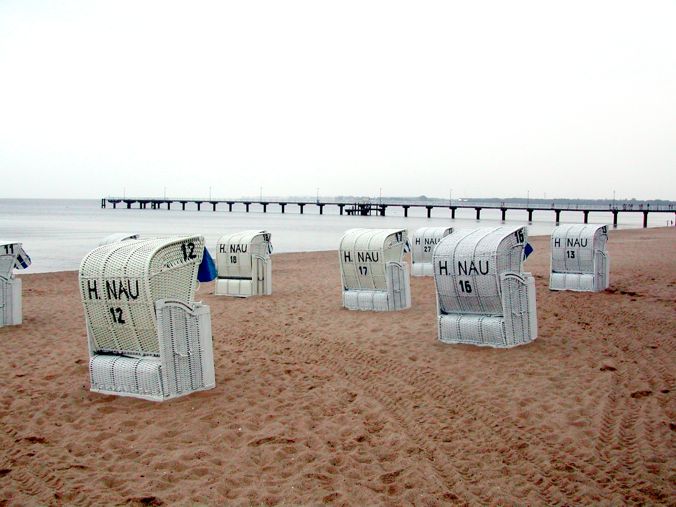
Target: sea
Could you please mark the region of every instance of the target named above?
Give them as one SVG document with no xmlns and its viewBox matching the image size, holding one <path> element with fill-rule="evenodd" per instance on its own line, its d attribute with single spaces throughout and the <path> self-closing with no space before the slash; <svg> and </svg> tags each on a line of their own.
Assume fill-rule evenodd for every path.
<svg viewBox="0 0 676 507">
<path fill-rule="evenodd" d="M 387 208 L 387 216 L 340 216 L 337 206 L 326 206 L 322 216 L 316 206 L 306 204 L 303 215 L 299 213 L 298 205 L 286 205 L 286 213 L 282 214 L 277 205 L 268 205 L 268 213 L 263 213 L 262 206 L 252 204 L 249 213 L 245 212 L 243 204 L 236 204 L 231 212 L 227 211 L 227 205 L 223 204 L 214 212 L 211 205 L 203 206 L 201 212 L 191 208 L 183 211 L 175 204 L 173 209 L 151 209 L 101 208 L 101 200 L 29 199 L 0 199 L 0 240 L 15 240 L 21 242 L 32 260 L 32 264 L 25 273 L 35 273 L 77 270 L 84 255 L 98 245 L 102 238 L 113 233 L 137 233 L 144 237 L 197 234 L 204 235 L 208 250 L 215 252 L 218 239 L 225 234 L 248 229 L 264 229 L 270 232 L 275 253 L 336 250 L 343 232 L 351 228 L 406 228 L 411 235 L 417 228 L 428 226 L 450 226 L 461 229 L 505 225 L 527 225 L 529 235 L 549 235 L 555 225 L 553 211 L 534 212 L 532 224 L 527 222 L 527 211 L 508 210 L 506 222 L 502 222 L 499 210 L 482 209 L 480 222 L 476 220 L 474 209 L 458 209 L 452 221 L 449 209 L 433 209 L 431 218 L 427 218 L 425 208 L 410 208 L 408 217 L 404 218 L 402 207 Z M 642 228 L 642 213 L 620 213 L 618 228 Z M 612 224 L 612 215 L 608 212 L 590 212 L 589 223 Z M 564 211 L 561 216 L 562 223 L 583 223 L 583 213 L 578 211 Z M 651 214 L 649 226 L 665 226 L 667 216 L 660 214 Z"/>
</svg>

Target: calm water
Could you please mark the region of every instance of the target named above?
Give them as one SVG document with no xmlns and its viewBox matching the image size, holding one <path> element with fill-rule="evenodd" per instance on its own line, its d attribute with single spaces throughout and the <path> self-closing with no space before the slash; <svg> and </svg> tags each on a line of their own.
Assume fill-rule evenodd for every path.
<svg viewBox="0 0 676 507">
<path fill-rule="evenodd" d="M 481 222 L 475 221 L 475 210 L 457 210 L 456 220 L 451 220 L 449 210 L 437 209 L 432 211 L 432 219 L 426 219 L 426 209 L 409 209 L 409 218 L 404 218 L 402 208 L 388 208 L 389 216 L 352 217 L 339 215 L 337 207 L 326 206 L 324 215 L 320 216 L 316 207 L 306 205 L 304 215 L 299 215 L 297 205 L 288 205 L 283 215 L 274 204 L 267 208 L 273 212 L 262 213 L 262 208 L 252 204 L 250 213 L 246 213 L 235 204 L 235 212 L 219 211 L 213 212 L 210 205 L 201 211 L 118 209 L 100 209 L 100 200 L 64 200 L 0 199 L 0 239 L 21 241 L 33 262 L 27 273 L 77 270 L 81 260 L 87 252 L 97 246 L 102 237 L 115 232 L 134 232 L 146 236 L 177 234 L 200 234 L 206 237 L 208 248 L 214 253 L 217 239 L 223 234 L 245 229 L 266 229 L 272 233 L 272 240 L 276 253 L 305 251 L 334 250 L 345 230 L 354 227 L 377 228 L 407 228 L 411 234 L 418 227 L 449 225 L 459 228 L 501 225 L 499 210 L 483 210 Z M 549 235 L 554 225 L 554 212 L 534 212 L 534 223 L 528 225 L 529 235 Z M 619 213 L 619 228 L 634 228 L 642 226 L 642 215 L 638 213 Z M 509 211 L 507 224 L 527 224 L 527 212 Z M 611 223 L 613 216 L 609 213 L 590 213 L 589 223 Z M 580 212 L 562 212 L 561 222 L 581 223 L 584 215 Z M 667 215 L 651 214 L 649 218 L 651 226 L 662 226 L 666 224 Z"/>
</svg>

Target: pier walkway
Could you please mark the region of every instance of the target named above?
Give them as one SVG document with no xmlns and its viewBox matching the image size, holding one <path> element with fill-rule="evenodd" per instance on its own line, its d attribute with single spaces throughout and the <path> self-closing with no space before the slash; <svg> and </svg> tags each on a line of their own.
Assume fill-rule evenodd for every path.
<svg viewBox="0 0 676 507">
<path fill-rule="evenodd" d="M 481 212 L 485 209 L 500 210 L 502 221 L 506 220 L 508 211 L 519 210 L 528 212 L 528 221 L 532 222 L 534 211 L 549 211 L 555 214 L 556 223 L 560 222 L 561 212 L 579 212 L 583 214 L 584 223 L 588 223 L 589 212 L 605 212 L 611 214 L 613 225 L 617 226 L 619 213 L 641 213 L 643 217 L 643 226 L 648 227 L 648 217 L 650 213 L 671 214 L 676 220 L 676 209 L 673 205 L 663 206 L 650 206 L 650 204 L 625 204 L 600 206 L 567 204 L 539 205 L 503 203 L 481 203 L 464 201 L 432 204 L 416 202 L 405 203 L 380 201 L 356 202 L 347 202 L 316 200 L 303 200 L 219 199 L 187 198 L 125 197 L 106 197 L 101 199 L 101 208 L 107 208 L 110 204 L 114 210 L 119 206 L 128 209 L 135 207 L 142 209 L 171 209 L 180 205 L 182 210 L 186 210 L 186 205 L 195 203 L 197 211 L 201 211 L 203 206 L 215 212 L 220 205 L 222 211 L 227 205 L 227 211 L 232 212 L 235 206 L 242 207 L 249 213 L 253 205 L 260 207 L 265 214 L 272 205 L 285 214 L 287 206 L 294 206 L 302 215 L 306 206 L 316 206 L 320 215 L 324 213 L 324 208 L 328 206 L 337 207 L 340 215 L 374 215 L 385 216 L 388 208 L 402 208 L 404 217 L 408 217 L 409 208 L 425 208 L 427 217 L 431 218 L 433 209 L 448 209 L 453 220 L 458 209 L 474 209 L 478 221 L 481 217 Z"/>
</svg>

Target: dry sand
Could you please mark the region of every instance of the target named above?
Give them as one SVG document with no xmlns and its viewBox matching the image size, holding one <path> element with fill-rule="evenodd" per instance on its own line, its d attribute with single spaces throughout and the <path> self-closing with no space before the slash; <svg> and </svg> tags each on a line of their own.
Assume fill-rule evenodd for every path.
<svg viewBox="0 0 676 507">
<path fill-rule="evenodd" d="M 328 503 L 352 505 L 533 504 L 676 504 L 674 435 L 676 428 L 674 397 L 676 326 L 676 228 L 611 232 L 611 289 L 599 294 L 548 291 L 549 248 L 547 238 L 531 238 L 536 250 L 525 266 L 536 275 L 540 336 L 534 343 L 506 351 L 440 344 L 436 341 L 434 284 L 432 278 L 412 278 L 412 309 L 394 313 L 351 312 L 341 308 L 337 252 L 274 255 L 273 296 L 245 300 L 213 297 L 211 284 L 203 284 L 197 297 L 211 305 L 217 388 L 163 403 L 89 393 L 85 328 L 75 272 L 24 275 L 24 324 L 0 329 L 2 344 L 0 414 L 0 504 L 143 504 L 314 505 Z"/>
</svg>

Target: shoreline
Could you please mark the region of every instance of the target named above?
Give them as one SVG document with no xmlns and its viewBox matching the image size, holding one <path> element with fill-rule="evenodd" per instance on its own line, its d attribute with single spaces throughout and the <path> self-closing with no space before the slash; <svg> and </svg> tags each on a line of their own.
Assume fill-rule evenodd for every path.
<svg viewBox="0 0 676 507">
<path fill-rule="evenodd" d="M 632 231 L 659 230 L 665 230 L 676 229 L 674 226 L 665 226 L 642 228 L 620 228 L 614 229 L 609 226 L 609 239 L 613 235 L 619 232 Z M 336 256 L 338 251 L 337 249 L 326 249 L 322 250 L 312 250 L 272 253 L 273 258 L 277 258 L 277 256 L 284 255 L 309 254 L 313 253 L 336 252 Z M 43 271 L 32 273 L 17 272 L 16 276 L 21 277 L 54 273 L 63 273 L 78 272 L 78 269 L 73 269 L 69 270 Z M 549 238 L 550 234 L 536 234 L 534 235 L 529 235 L 529 239 L 540 238 L 545 237 Z M 518 226 L 518 223 L 513 224 Z M 481 228 L 481 225 L 476 226 Z"/>
</svg>

